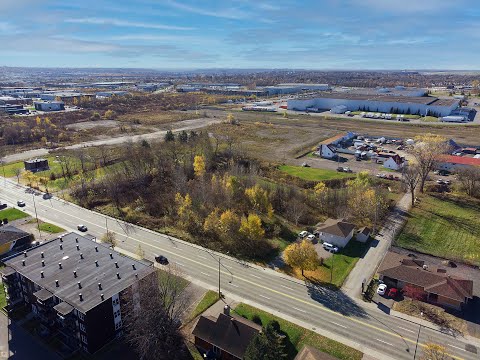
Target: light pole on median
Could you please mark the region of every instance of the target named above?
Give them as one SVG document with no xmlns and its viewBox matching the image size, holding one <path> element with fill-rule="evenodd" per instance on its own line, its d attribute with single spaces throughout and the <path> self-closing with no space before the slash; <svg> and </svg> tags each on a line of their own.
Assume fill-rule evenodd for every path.
<svg viewBox="0 0 480 360">
<path fill-rule="evenodd" d="M 34 207 L 35 213 L 37 225 L 38 230 L 39 234 L 40 241 L 42 241 L 42 237 L 41 234 L 39 221 L 37 212 L 35 200 L 35 196 L 33 192 L 32 194 L 32 196 Z"/>
<path fill-rule="evenodd" d="M 218 260 L 218 295 L 220 300 L 222 298 L 221 287 L 221 267 L 222 267 L 227 270 L 230 274 L 231 276 L 231 280 L 229 280 L 230 285 L 231 284 L 233 280 L 233 275 L 231 271 L 223 265 L 221 263 L 221 258 L 219 255 L 218 259 L 212 254 L 211 255 L 210 251 L 206 250 L 207 253 L 213 258 L 217 261 Z M 229 253 L 228 251 L 227 254 Z"/>
</svg>

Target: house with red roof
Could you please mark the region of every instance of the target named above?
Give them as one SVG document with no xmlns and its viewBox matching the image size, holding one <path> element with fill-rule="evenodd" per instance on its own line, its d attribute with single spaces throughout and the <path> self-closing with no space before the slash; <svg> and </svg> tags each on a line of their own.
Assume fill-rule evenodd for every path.
<svg viewBox="0 0 480 360">
<path fill-rule="evenodd" d="M 463 156 L 447 155 L 442 155 L 439 159 L 437 166 L 437 170 L 441 170 L 450 171 L 454 172 L 456 170 L 467 167 L 480 167 L 480 159 L 476 158 Z"/>
</svg>

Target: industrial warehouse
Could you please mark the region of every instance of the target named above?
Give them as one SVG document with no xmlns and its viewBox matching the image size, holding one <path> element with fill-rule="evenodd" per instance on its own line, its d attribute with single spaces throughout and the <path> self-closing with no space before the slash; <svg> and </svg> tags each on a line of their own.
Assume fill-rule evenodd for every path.
<svg viewBox="0 0 480 360">
<path fill-rule="evenodd" d="M 346 111 L 370 111 L 386 113 L 405 114 L 429 115 L 438 117 L 450 115 L 459 105 L 459 100 L 455 99 L 442 99 L 426 96 L 412 96 L 367 94 L 354 92 L 347 93 L 341 92 L 330 92 L 326 93 L 320 93 L 309 96 L 300 96 L 295 99 L 289 99 L 287 105 L 289 110 L 304 111 L 310 111 L 314 112 L 324 110 L 330 110 L 335 113 L 343 113 Z"/>
</svg>

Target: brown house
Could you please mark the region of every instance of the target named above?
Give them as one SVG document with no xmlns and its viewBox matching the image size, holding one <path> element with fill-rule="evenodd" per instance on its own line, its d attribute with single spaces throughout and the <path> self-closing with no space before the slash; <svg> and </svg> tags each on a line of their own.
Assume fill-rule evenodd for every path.
<svg viewBox="0 0 480 360">
<path fill-rule="evenodd" d="M 198 321 L 192 333 L 195 339 L 195 345 L 211 359 L 234 360 L 242 360 L 248 346 L 254 337 L 262 330 L 261 326 L 241 317 L 233 316 L 229 315 L 229 309 L 225 309 L 225 313 L 220 313 L 217 319 L 210 316 L 201 316 Z"/>
<path fill-rule="evenodd" d="M 305 345 L 302 349 L 297 355 L 294 360 L 335 360 L 338 359 L 334 357 L 319 350 L 307 345 Z"/>
<path fill-rule="evenodd" d="M 406 296 L 414 293 L 416 298 L 440 306 L 461 310 L 468 300 L 473 298 L 473 281 L 449 275 L 446 269 L 434 266 L 427 265 L 423 260 L 410 258 L 404 255 L 391 252 L 388 252 L 378 270 L 381 279 L 388 285 L 399 289 L 403 289 Z"/>
</svg>

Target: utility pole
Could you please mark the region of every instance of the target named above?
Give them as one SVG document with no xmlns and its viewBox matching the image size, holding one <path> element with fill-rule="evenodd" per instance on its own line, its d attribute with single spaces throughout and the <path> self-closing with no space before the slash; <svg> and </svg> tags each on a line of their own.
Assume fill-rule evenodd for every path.
<svg viewBox="0 0 480 360">
<path fill-rule="evenodd" d="M 419 338 L 422 325 L 419 325 L 419 328 L 416 341 L 416 345 L 414 355 L 414 360 L 416 359 L 416 357 L 418 346 L 418 342 Z"/>
<path fill-rule="evenodd" d="M 222 298 L 221 289 L 221 268 L 220 270 L 221 264 L 221 259 L 219 256 L 218 261 L 218 295 L 220 300 Z"/>
<path fill-rule="evenodd" d="M 35 196 L 33 192 L 32 194 L 32 196 L 34 207 L 35 213 L 37 225 L 38 230 L 39 234 L 40 242 L 42 239 L 40 228 L 38 216 L 36 206 L 35 200 Z"/>
<path fill-rule="evenodd" d="M 331 272 L 330 281 L 330 283 L 333 284 L 333 274 L 334 262 L 335 254 L 333 251 L 332 256 Z"/>
</svg>

